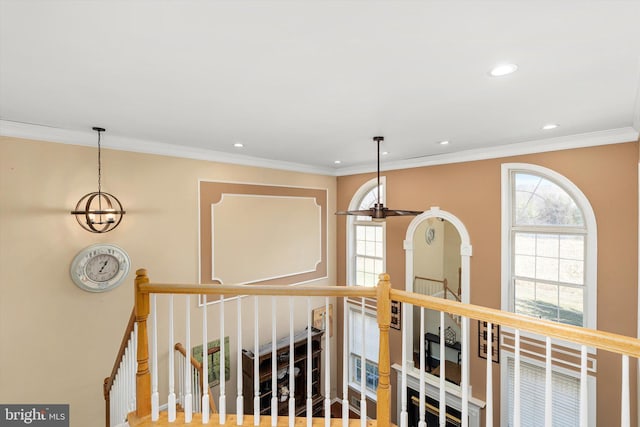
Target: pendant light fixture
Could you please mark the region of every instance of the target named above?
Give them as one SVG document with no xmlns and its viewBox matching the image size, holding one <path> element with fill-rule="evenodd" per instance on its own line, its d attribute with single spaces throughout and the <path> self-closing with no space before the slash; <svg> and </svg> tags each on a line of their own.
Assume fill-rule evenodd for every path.
<svg viewBox="0 0 640 427">
<path fill-rule="evenodd" d="M 373 141 L 377 143 L 377 202 L 371 208 L 364 210 L 342 211 L 336 212 L 336 215 L 348 215 L 367 216 L 371 217 L 373 221 L 384 221 L 389 216 L 415 216 L 420 214 L 424 211 L 397 210 L 393 210 L 386 207 L 381 203 L 380 192 L 380 143 L 385 140 L 383 136 L 373 136 Z"/>
<path fill-rule="evenodd" d="M 106 129 L 98 127 L 91 128 L 98 133 L 98 191 L 89 193 L 83 196 L 78 202 L 74 211 L 71 212 L 76 218 L 79 224 L 86 230 L 95 233 L 106 233 L 116 228 L 120 223 L 125 212 L 122 205 L 118 199 L 114 196 L 101 190 L 101 134 Z"/>
</svg>

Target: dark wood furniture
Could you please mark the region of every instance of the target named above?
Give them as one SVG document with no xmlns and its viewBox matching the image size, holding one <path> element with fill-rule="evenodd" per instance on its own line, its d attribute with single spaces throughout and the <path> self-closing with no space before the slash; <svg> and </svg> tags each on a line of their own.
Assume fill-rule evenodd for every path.
<svg viewBox="0 0 640 427">
<path fill-rule="evenodd" d="M 431 344 L 433 343 L 440 344 L 440 336 L 432 333 L 426 333 L 425 336 L 426 353 L 427 361 L 427 366 L 429 370 L 430 370 L 438 366 L 433 358 Z M 461 361 L 461 343 L 457 340 L 454 344 L 446 343 L 445 347 L 453 349 L 457 351 L 457 364 L 460 365 Z"/>
<path fill-rule="evenodd" d="M 311 384 L 313 411 L 314 416 L 321 415 L 323 411 L 323 397 L 321 393 L 321 370 L 322 354 L 321 339 L 324 332 L 312 327 L 311 336 L 311 359 L 308 358 L 307 339 L 307 330 L 294 334 L 294 364 L 296 373 L 294 380 L 295 392 L 296 416 L 306 416 L 307 387 L 307 366 L 311 363 Z M 243 380 L 244 414 L 253 414 L 254 408 L 254 363 L 258 362 L 260 395 L 260 414 L 271 414 L 271 402 L 274 391 L 272 387 L 272 344 L 268 343 L 260 346 L 257 360 L 253 350 L 243 349 L 242 360 Z M 289 376 L 290 372 L 289 363 L 289 353 L 290 349 L 289 336 L 276 342 L 277 372 L 277 388 L 275 392 L 278 399 L 278 415 L 287 415 L 289 403 L 287 391 L 290 387 Z"/>
</svg>

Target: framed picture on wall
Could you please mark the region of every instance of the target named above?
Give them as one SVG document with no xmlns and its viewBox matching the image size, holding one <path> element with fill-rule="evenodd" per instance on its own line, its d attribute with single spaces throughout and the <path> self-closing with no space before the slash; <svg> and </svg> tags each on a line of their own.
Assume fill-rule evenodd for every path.
<svg viewBox="0 0 640 427">
<path fill-rule="evenodd" d="M 399 330 L 401 330 L 401 303 L 398 301 L 393 301 L 392 299 L 391 304 L 391 319 L 390 324 L 391 328 Z"/>
<path fill-rule="evenodd" d="M 487 343 L 488 334 L 487 333 L 487 322 L 478 321 L 478 356 L 484 359 L 487 359 L 487 355 L 491 352 L 491 358 L 494 363 L 499 363 L 499 354 L 500 326 L 496 324 L 492 324 L 491 333 L 491 343 Z"/>
</svg>

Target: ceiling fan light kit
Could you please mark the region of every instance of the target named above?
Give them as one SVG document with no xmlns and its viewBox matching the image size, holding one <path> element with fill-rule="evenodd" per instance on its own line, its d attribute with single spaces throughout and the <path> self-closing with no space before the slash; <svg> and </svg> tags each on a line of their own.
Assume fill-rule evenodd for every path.
<svg viewBox="0 0 640 427">
<path fill-rule="evenodd" d="M 402 210 L 390 209 L 386 207 L 381 203 L 380 192 L 380 143 L 385 140 L 383 136 L 373 136 L 373 141 L 377 143 L 377 202 L 371 208 L 364 210 L 340 211 L 336 212 L 336 215 L 345 215 L 368 216 L 374 221 L 383 221 L 390 216 L 415 216 L 424 212 L 422 211 Z"/>
</svg>

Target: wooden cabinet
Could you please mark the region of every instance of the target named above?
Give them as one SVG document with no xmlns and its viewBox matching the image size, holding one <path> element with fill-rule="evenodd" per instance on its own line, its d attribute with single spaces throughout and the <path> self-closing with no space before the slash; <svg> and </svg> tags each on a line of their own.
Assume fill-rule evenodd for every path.
<svg viewBox="0 0 640 427">
<path fill-rule="evenodd" d="M 313 415 L 318 416 L 323 414 L 323 397 L 321 393 L 321 369 L 322 353 L 321 340 L 323 332 L 312 327 L 311 336 L 311 358 L 308 357 L 307 336 L 307 330 L 301 331 L 294 336 L 294 377 L 296 416 L 306 416 L 307 386 L 307 370 L 310 363 L 311 369 L 311 394 L 313 405 Z M 259 376 L 260 400 L 260 413 L 266 415 L 271 414 L 271 400 L 275 392 L 278 400 L 278 415 L 288 415 L 290 379 L 289 357 L 290 347 L 289 336 L 276 342 L 277 374 L 277 385 L 275 391 L 272 388 L 272 343 L 261 345 L 257 359 Z M 244 414 L 253 414 L 254 394 L 254 365 L 257 361 L 253 350 L 243 349 L 242 360 L 243 380 Z"/>
</svg>

